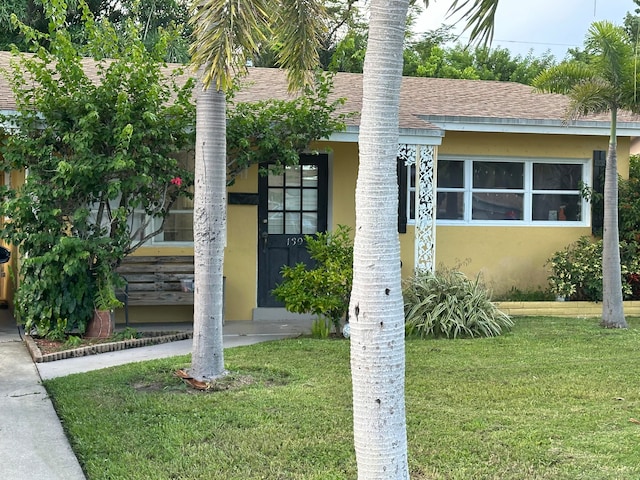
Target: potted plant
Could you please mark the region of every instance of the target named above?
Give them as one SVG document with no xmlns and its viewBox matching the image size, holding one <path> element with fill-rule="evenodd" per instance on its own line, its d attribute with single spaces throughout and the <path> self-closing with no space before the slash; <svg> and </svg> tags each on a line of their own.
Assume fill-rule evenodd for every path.
<svg viewBox="0 0 640 480">
<path fill-rule="evenodd" d="M 91 338 L 107 338 L 113 335 L 115 324 L 113 309 L 124 305 L 116 296 L 115 290 L 121 280 L 105 261 L 95 268 L 95 282 L 96 292 L 94 298 L 94 310 L 92 319 L 88 322 L 84 337 Z"/>
</svg>

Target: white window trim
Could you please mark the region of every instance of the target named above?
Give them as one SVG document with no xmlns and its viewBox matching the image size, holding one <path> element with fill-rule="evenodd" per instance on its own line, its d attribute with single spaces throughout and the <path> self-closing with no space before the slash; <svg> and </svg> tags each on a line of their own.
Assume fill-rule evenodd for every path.
<svg viewBox="0 0 640 480">
<path fill-rule="evenodd" d="M 440 189 L 436 191 L 447 191 L 464 192 L 464 220 L 436 219 L 436 226 L 488 226 L 511 227 L 533 226 L 540 227 L 578 227 L 582 228 L 591 226 L 591 210 L 589 202 L 581 197 L 581 221 L 568 221 L 532 220 L 532 195 L 543 192 L 547 194 L 574 192 L 573 191 L 545 190 L 533 190 L 533 163 L 572 164 L 582 165 L 582 184 L 591 185 L 593 164 L 591 158 L 530 157 L 510 157 L 488 156 L 458 155 L 439 155 L 437 160 L 464 161 L 464 187 Z M 475 161 L 484 162 L 507 162 L 524 163 L 524 189 L 508 189 L 509 193 L 524 193 L 523 206 L 525 214 L 525 220 L 471 220 L 472 192 L 471 186 L 473 171 L 473 165 Z M 411 169 L 407 168 L 407 225 L 415 225 L 415 218 L 411 218 L 410 205 L 409 199 L 415 196 L 415 188 L 411 188 Z M 505 192 L 505 189 L 482 189 L 483 193 Z"/>
</svg>

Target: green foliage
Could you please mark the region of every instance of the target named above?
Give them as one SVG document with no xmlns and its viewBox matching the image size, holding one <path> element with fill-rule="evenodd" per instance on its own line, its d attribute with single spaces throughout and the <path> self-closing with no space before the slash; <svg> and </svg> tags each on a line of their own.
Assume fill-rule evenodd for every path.
<svg viewBox="0 0 640 480">
<path fill-rule="evenodd" d="M 292 267 L 284 266 L 282 270 L 283 282 L 275 288 L 272 292 L 276 298 L 284 303 L 287 310 L 297 313 L 307 313 L 330 319 L 336 332 L 340 331 L 341 320 L 346 317 L 348 309 L 352 283 L 353 269 L 353 246 L 349 227 L 341 225 L 333 232 L 320 233 L 315 236 L 305 236 L 308 251 L 315 264 L 312 268 L 300 263 Z"/>
<path fill-rule="evenodd" d="M 329 337 L 331 330 L 331 320 L 321 317 L 315 319 L 312 323 L 311 328 L 311 334 L 313 338 L 326 339 Z"/>
<path fill-rule="evenodd" d="M 551 273 L 548 278 L 551 290 L 556 294 L 570 300 L 583 301 L 602 301 L 602 250 L 603 244 L 601 239 L 594 240 L 587 237 L 581 237 L 578 241 L 553 254 L 546 264 L 551 268 Z M 625 299 L 633 299 L 640 298 L 640 243 L 621 241 L 620 246 L 622 283 L 623 295 Z"/>
<path fill-rule="evenodd" d="M 546 53 L 537 59 L 531 53 L 524 57 L 520 55 L 512 57 L 508 49 L 496 48 L 477 47 L 472 49 L 467 45 L 459 43 L 447 48 L 446 43 L 454 39 L 448 26 L 435 31 L 416 42 L 410 42 L 404 53 L 404 75 L 443 78 L 478 79 L 514 82 L 525 84 L 531 84 L 534 78 L 543 71 L 553 65 L 555 61 L 552 55 Z"/>
<path fill-rule="evenodd" d="M 342 98 L 329 102 L 329 96 L 332 90 L 332 75 L 318 72 L 314 84 L 305 86 L 302 94 L 291 100 L 269 100 L 258 102 L 234 102 L 233 91 L 229 96 L 229 107 L 227 111 L 227 183 L 232 184 L 237 174 L 251 165 L 267 163 L 279 166 L 298 164 L 300 154 L 307 148 L 312 141 L 329 137 L 333 132 L 345 130 L 345 120 L 350 115 L 336 112 L 346 101 Z"/>
<path fill-rule="evenodd" d="M 630 155 L 629 174 L 629 179 L 619 179 L 618 183 L 619 191 L 618 196 L 619 200 L 618 204 L 618 208 L 620 239 L 629 242 L 640 241 L 640 155 Z"/>
<path fill-rule="evenodd" d="M 42 336 L 51 331 L 83 330 L 94 306 L 117 306 L 112 288 L 119 282 L 113 272 L 121 259 L 162 230 L 149 228 L 154 219 L 164 220 L 177 198 L 190 195 L 189 188 L 193 182 L 193 174 L 179 165 L 175 154 L 193 145 L 194 107 L 191 102 L 192 80 L 178 88 L 172 75 L 162 70 L 162 41 L 149 53 L 134 22 L 126 22 L 120 36 L 106 20 L 98 27 L 85 4 L 81 2 L 87 43 L 81 52 L 74 45 L 65 24 L 66 6 L 61 0 L 49 0 L 43 3 L 50 22 L 48 34 L 44 35 L 23 24 L 20 31 L 30 40 L 34 55 L 17 54 L 9 70 L 4 72 L 12 87 L 18 114 L 2 119 L 13 128 L 1 139 L 2 168 L 5 172 L 27 170 L 28 174 L 22 186 L 3 187 L 0 214 L 9 220 L 0 233 L 0 237 L 20 247 L 23 258 L 15 304 L 21 320 L 29 330 L 35 327 Z M 97 62 L 97 81 L 93 81 L 85 74 L 83 54 L 90 54 Z"/>
<path fill-rule="evenodd" d="M 69 335 L 66 339 L 66 340 L 63 346 L 64 349 L 72 349 L 80 347 L 82 344 L 82 338 L 76 335 Z"/>
<path fill-rule="evenodd" d="M 513 327 L 513 321 L 492 303 L 489 295 L 478 277 L 475 281 L 468 280 L 461 272 L 453 270 L 445 270 L 434 274 L 427 272 L 420 272 L 406 281 L 403 293 L 405 306 L 405 326 L 407 336 L 456 338 L 461 337 L 491 337 L 500 335 L 502 331 Z"/>
<path fill-rule="evenodd" d="M 114 333 L 112 337 L 114 341 L 119 341 L 135 339 L 141 338 L 141 333 L 134 328 L 130 327 L 126 327 L 124 330 Z"/>
</svg>

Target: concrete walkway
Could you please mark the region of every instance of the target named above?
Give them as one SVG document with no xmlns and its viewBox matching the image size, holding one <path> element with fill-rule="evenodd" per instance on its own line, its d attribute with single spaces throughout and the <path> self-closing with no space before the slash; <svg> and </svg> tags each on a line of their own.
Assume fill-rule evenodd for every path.
<svg viewBox="0 0 640 480">
<path fill-rule="evenodd" d="M 0 310 L 0 462 L 3 480 L 84 480 L 85 476 L 69 444 L 52 404 L 40 382 L 38 371 L 32 360 L 8 310 Z"/>
<path fill-rule="evenodd" d="M 0 478 L 4 480 L 86 480 L 78 461 L 71 448 L 52 404 L 41 384 L 41 380 L 134 362 L 191 353 L 191 340 L 186 340 L 83 357 L 36 364 L 33 363 L 13 318 L 8 310 L 0 310 Z M 224 330 L 224 344 L 225 348 L 296 336 L 310 332 L 310 321 L 239 321 L 226 323 Z M 162 330 L 171 329 L 165 325 Z"/>
</svg>

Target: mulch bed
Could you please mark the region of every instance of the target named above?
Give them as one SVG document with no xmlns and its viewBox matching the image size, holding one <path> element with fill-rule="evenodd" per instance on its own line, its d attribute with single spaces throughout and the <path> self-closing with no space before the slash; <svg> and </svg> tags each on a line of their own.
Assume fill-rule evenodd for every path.
<svg viewBox="0 0 640 480">
<path fill-rule="evenodd" d="M 39 337 L 25 336 L 25 341 L 34 362 L 38 363 L 47 362 L 108 352 L 118 351 L 126 349 L 159 344 L 188 339 L 192 338 L 193 332 L 143 332 L 141 338 L 136 338 L 117 341 L 112 339 L 83 339 L 81 346 L 69 349 L 65 349 L 63 341 L 54 341 Z"/>
</svg>

